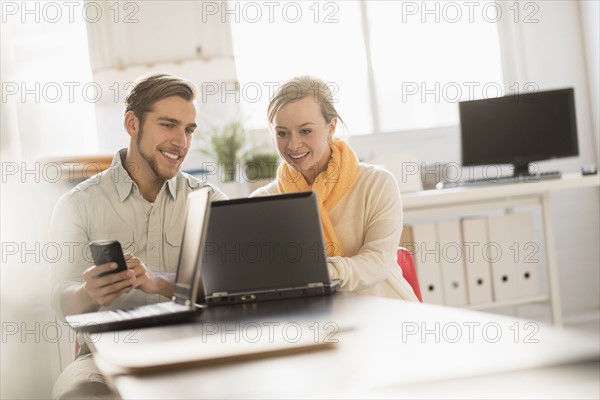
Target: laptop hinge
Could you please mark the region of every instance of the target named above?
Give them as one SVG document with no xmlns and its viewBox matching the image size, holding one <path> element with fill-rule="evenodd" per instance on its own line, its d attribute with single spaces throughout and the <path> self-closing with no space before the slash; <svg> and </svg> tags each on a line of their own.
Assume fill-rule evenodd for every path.
<svg viewBox="0 0 600 400">
<path fill-rule="evenodd" d="M 316 282 L 314 283 L 308 283 L 308 285 L 307 286 L 312 288 L 313 287 L 322 287 L 325 285 L 321 282 Z"/>
<path fill-rule="evenodd" d="M 189 306 L 191 305 L 191 301 L 189 299 L 185 298 L 178 298 L 177 295 L 173 295 L 172 300 L 174 302 L 178 304 L 183 304 L 187 306 Z"/>
<path fill-rule="evenodd" d="M 228 296 L 228 292 L 214 292 L 212 295 L 212 297 L 223 297 Z"/>
</svg>

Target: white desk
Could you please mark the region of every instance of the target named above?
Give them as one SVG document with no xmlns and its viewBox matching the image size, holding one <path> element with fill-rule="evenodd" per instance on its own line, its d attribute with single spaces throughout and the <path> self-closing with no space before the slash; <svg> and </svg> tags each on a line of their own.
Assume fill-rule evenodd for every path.
<svg viewBox="0 0 600 400">
<path fill-rule="evenodd" d="M 594 187 L 600 186 L 600 179 L 598 175 L 584 176 L 580 174 L 564 174 L 561 179 L 554 179 L 508 184 L 495 184 L 491 183 L 487 185 L 424 191 L 402 194 L 405 222 L 413 218 L 426 217 L 456 213 L 464 213 L 497 208 L 509 209 L 517 206 L 533 204 L 541 206 L 544 226 L 544 236 L 549 284 L 549 296 L 543 295 L 528 299 L 484 305 L 477 307 L 481 309 L 544 301 L 550 300 L 554 324 L 562 325 L 554 232 L 551 215 L 550 192 L 560 190 Z"/>
<path fill-rule="evenodd" d="M 440 306 L 348 294 L 337 294 L 333 296 L 209 308 L 196 323 L 103 334 L 93 345 L 93 350 L 100 355 L 112 352 L 127 352 L 132 358 L 150 343 L 159 346 L 166 341 L 173 343 L 192 337 L 200 338 L 208 331 L 205 324 L 219 324 L 223 345 L 234 344 L 236 328 L 242 341 L 245 327 L 292 323 L 305 327 L 302 333 L 312 339 L 314 332 L 307 327 L 329 323 L 337 329 L 331 338 L 339 341 L 333 348 L 308 352 L 208 365 L 163 370 L 149 374 L 123 374 L 112 376 L 111 381 L 124 399 L 155 398 L 362 398 L 389 397 L 396 398 L 471 397 L 478 398 L 571 397 L 599 398 L 598 362 L 600 353 L 598 338 L 516 318 Z M 199 350 L 209 344 L 198 343 Z"/>
</svg>

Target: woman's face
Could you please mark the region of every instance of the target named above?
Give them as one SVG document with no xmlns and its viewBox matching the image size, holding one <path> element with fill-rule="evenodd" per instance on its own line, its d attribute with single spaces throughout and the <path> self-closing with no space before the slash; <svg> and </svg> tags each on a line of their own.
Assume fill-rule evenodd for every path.
<svg viewBox="0 0 600 400">
<path fill-rule="evenodd" d="M 337 119 L 333 118 L 327 123 L 314 96 L 310 95 L 300 100 L 284 105 L 274 116 L 272 127 L 274 131 L 276 145 L 281 158 L 289 165 L 303 174 L 308 183 L 312 185 L 317 175 L 326 169 L 331 155 L 330 141 L 335 131 Z"/>
</svg>

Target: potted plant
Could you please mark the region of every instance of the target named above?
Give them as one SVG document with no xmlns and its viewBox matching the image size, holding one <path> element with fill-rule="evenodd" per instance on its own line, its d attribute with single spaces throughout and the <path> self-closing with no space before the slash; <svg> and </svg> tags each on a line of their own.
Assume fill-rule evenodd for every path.
<svg viewBox="0 0 600 400">
<path fill-rule="evenodd" d="M 245 172 L 246 179 L 251 182 L 262 180 L 271 180 L 275 179 L 277 168 L 279 163 L 279 159 L 277 155 L 273 153 L 261 153 L 257 152 L 252 154 L 246 159 Z"/>
<path fill-rule="evenodd" d="M 251 192 L 267 184 L 271 181 L 275 179 L 279 162 L 279 157 L 273 153 L 257 152 L 250 155 L 246 160 L 244 169 L 244 173 L 250 192 Z"/>
<path fill-rule="evenodd" d="M 243 151 L 245 147 L 247 139 L 247 134 L 246 130 L 241 122 L 236 120 L 228 123 L 221 127 L 213 127 L 207 132 L 203 132 L 198 135 L 209 145 L 206 147 L 201 147 L 200 152 L 211 157 L 217 162 L 222 183 L 231 182 L 238 182 L 237 173 L 244 158 Z"/>
</svg>

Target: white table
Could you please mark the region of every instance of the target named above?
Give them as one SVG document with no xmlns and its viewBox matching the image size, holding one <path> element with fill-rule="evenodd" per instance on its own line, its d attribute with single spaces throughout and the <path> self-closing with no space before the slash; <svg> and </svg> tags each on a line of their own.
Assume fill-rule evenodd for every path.
<svg viewBox="0 0 600 400">
<path fill-rule="evenodd" d="M 173 344 L 193 337 L 202 338 L 208 324 L 221 327 L 221 332 L 228 332 L 222 339 L 221 346 L 233 345 L 237 332 L 249 326 L 293 323 L 303 327 L 302 334 L 312 336 L 315 332 L 306 327 L 329 324 L 332 338 L 338 341 L 333 348 L 309 352 L 209 365 L 162 370 L 151 374 L 124 374 L 112 376 L 110 380 L 124 399 L 155 398 L 312 398 L 435 397 L 516 398 L 579 397 L 599 398 L 598 362 L 600 353 L 598 338 L 522 319 L 462 309 L 349 294 L 337 294 L 333 296 L 210 308 L 195 323 L 103 334 L 93 345 L 93 350 L 101 356 L 111 352 L 126 353 L 133 357 L 150 344 L 157 347 L 169 342 Z M 198 343 L 198 351 L 209 344 Z M 189 347 L 175 351 L 190 352 Z"/>
</svg>

